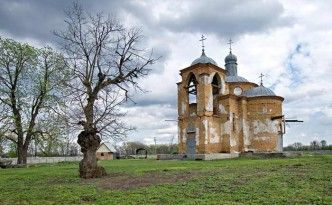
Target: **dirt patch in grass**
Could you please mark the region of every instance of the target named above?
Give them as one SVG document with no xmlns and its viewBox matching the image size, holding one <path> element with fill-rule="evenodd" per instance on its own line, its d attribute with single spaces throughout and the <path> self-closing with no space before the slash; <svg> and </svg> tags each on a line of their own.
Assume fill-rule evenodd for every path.
<svg viewBox="0 0 332 205">
<path fill-rule="evenodd" d="M 100 179 L 97 179 L 97 184 L 99 188 L 106 189 L 115 189 L 128 190 L 136 188 L 149 186 L 152 185 L 172 183 L 189 181 L 191 179 L 195 177 L 202 176 L 204 173 L 197 171 L 180 171 L 175 172 L 171 171 L 156 171 L 154 172 L 148 172 L 142 175 L 118 174 L 111 174 Z"/>
</svg>

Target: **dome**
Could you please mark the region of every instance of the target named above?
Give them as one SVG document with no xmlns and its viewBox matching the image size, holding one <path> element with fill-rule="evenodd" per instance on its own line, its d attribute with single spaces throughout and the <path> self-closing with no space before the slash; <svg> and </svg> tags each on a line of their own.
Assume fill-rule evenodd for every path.
<svg viewBox="0 0 332 205">
<path fill-rule="evenodd" d="M 230 52 L 229 55 L 228 54 L 225 58 L 225 62 L 226 64 L 231 61 L 235 61 L 236 62 L 237 61 L 237 57 L 233 54 Z"/>
<path fill-rule="evenodd" d="M 243 95 L 247 97 L 251 97 L 266 96 L 276 96 L 274 92 L 270 89 L 265 87 L 262 85 L 258 86 L 260 87 L 256 87 L 251 89 L 244 92 Z"/>
<path fill-rule="evenodd" d="M 207 64 L 209 63 L 217 66 L 217 64 L 213 59 L 206 56 L 204 51 L 203 51 L 201 56 L 193 61 L 191 64 L 191 65 L 200 64 L 198 63 Z"/>
<path fill-rule="evenodd" d="M 226 77 L 225 81 L 228 82 L 250 82 L 248 80 L 243 77 L 239 76 L 226 76 Z"/>
</svg>

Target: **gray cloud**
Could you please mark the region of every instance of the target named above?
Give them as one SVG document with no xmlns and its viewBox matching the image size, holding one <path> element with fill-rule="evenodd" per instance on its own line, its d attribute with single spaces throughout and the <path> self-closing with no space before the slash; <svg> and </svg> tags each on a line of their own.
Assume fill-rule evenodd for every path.
<svg viewBox="0 0 332 205">
<path fill-rule="evenodd" d="M 164 44 L 155 44 L 157 45 L 153 45 L 153 53 L 152 53 L 154 58 L 157 59 L 158 59 L 157 62 L 150 67 L 151 71 L 151 73 L 158 74 L 164 72 L 165 68 L 165 63 L 168 59 L 171 53 L 171 51 L 168 45 Z"/>
<path fill-rule="evenodd" d="M 233 1 L 235 0 L 223 1 L 208 0 L 206 1 L 196 1 L 190 5 L 186 11 L 181 11 L 180 16 L 172 17 L 174 16 L 163 16 L 161 19 L 160 24 L 171 31 L 178 32 L 188 32 L 211 33 L 223 38 L 234 37 L 248 33 L 252 33 L 264 31 L 276 27 L 290 25 L 291 19 L 283 16 L 284 9 L 281 3 L 277 1 L 264 1 L 260 0 L 244 1 Z"/>
<path fill-rule="evenodd" d="M 16 37 L 23 38 L 30 38 L 40 40 L 38 41 L 50 42 L 54 40 L 54 36 L 52 31 L 61 29 L 64 25 L 65 15 L 65 11 L 71 7 L 75 1 L 66 0 L 27 0 L 23 1 L 19 0 L 4 0 L 0 2 L 0 30 L 8 33 Z M 102 12 L 106 14 L 111 13 L 120 16 L 121 12 L 132 9 L 133 5 L 133 1 L 125 1 L 117 0 L 109 1 L 105 0 L 95 1 L 82 0 L 77 2 L 81 4 L 83 8 L 92 13 L 98 12 Z"/>
<path fill-rule="evenodd" d="M 140 107 L 144 107 L 154 105 L 168 105 L 172 107 L 172 108 L 176 108 L 177 104 L 176 88 L 175 88 L 173 93 L 150 92 L 149 91 L 145 93 L 137 93 L 133 96 L 132 100 L 133 98 L 134 103 L 127 102 L 126 106 L 133 107 L 131 106 Z"/>
<path fill-rule="evenodd" d="M 53 37 L 52 30 L 60 28 L 63 23 L 64 9 L 70 5 L 70 1 L 43 1 L 39 0 L 33 1 L 30 0 L 26 1 L 13 0 L 11 1 L 0 1 L 0 30 L 8 33 L 16 37 L 23 38 L 30 38 L 37 39 L 41 41 L 49 42 Z"/>
</svg>

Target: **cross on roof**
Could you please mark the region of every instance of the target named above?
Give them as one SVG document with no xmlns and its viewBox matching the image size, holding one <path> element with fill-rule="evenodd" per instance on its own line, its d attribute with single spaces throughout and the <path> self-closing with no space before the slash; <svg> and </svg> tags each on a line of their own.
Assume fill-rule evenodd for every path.
<svg viewBox="0 0 332 205">
<path fill-rule="evenodd" d="M 259 77 L 260 79 L 260 85 L 263 85 L 263 77 L 266 76 L 261 73 Z"/>
<path fill-rule="evenodd" d="M 208 39 L 203 35 L 202 35 L 200 40 L 198 40 L 202 42 L 202 50 L 204 53 L 204 46 L 205 48 L 204 44 L 204 40 Z"/>
<path fill-rule="evenodd" d="M 234 43 L 231 38 L 230 38 L 227 44 L 229 44 L 230 54 L 232 51 L 232 47 L 230 46 Z"/>
</svg>

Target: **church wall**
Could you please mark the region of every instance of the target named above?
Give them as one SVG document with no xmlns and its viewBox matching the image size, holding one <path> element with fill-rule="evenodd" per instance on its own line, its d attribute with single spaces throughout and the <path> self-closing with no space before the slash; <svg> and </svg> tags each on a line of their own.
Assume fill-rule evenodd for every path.
<svg viewBox="0 0 332 205">
<path fill-rule="evenodd" d="M 241 107 L 239 104 L 240 100 L 236 97 L 231 97 L 230 100 L 230 104 L 229 121 L 231 126 L 230 143 L 230 152 L 232 153 L 239 152 L 240 150 L 240 135 L 242 127 L 241 126 Z"/>
<path fill-rule="evenodd" d="M 275 116 L 282 115 L 282 100 L 276 98 L 260 97 L 256 97 L 254 98 L 248 99 L 247 110 L 248 115 L 250 143 L 247 147 L 247 149 L 252 151 L 259 152 L 275 152 L 280 151 L 279 144 L 280 139 L 282 136 L 280 135 L 281 127 L 281 120 L 271 120 L 271 117 Z"/>
<path fill-rule="evenodd" d="M 219 99 L 219 116 L 220 116 L 219 120 L 221 137 L 220 143 L 221 141 L 220 148 L 220 152 L 226 152 L 226 153 L 230 152 L 230 143 L 231 127 L 231 123 L 229 118 L 230 108 L 230 103 L 229 98 L 227 98 L 223 97 Z"/>
<path fill-rule="evenodd" d="M 218 153 L 222 152 L 222 143 L 221 128 L 220 117 L 218 116 L 212 116 L 209 122 L 209 133 L 207 141 L 206 149 L 206 153 Z"/>
<path fill-rule="evenodd" d="M 273 152 L 282 150 L 282 136 L 279 132 L 281 129 L 281 120 L 276 120 L 272 121 L 270 117 L 282 115 L 281 109 L 283 98 L 277 96 L 248 98 L 234 95 L 233 92 L 234 88 L 238 86 L 244 91 L 258 86 L 257 84 L 249 82 L 225 83 L 225 70 L 211 64 L 197 64 L 181 70 L 181 74 L 183 81 L 178 84 L 178 105 L 179 121 L 178 125 L 179 141 L 179 153 L 186 153 L 188 137 L 196 142 L 196 154 L 207 153 L 216 153 L 229 152 L 234 153 L 247 151 L 264 152 Z M 196 103 L 189 104 L 189 99 L 187 90 L 188 82 L 188 76 L 194 74 L 197 81 L 197 90 Z M 220 94 L 213 95 L 211 82 L 217 72 L 220 78 L 221 83 Z"/>
</svg>

